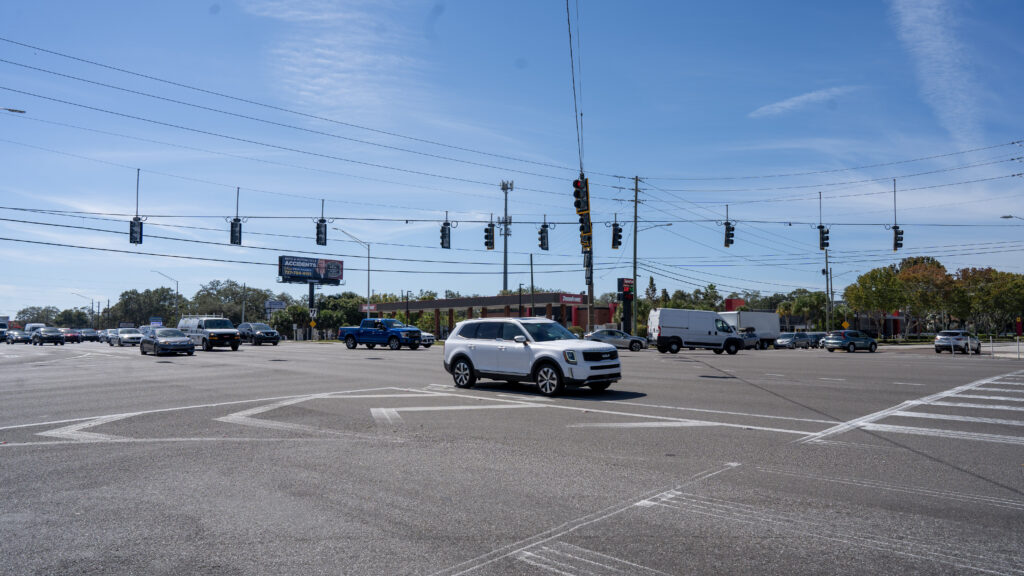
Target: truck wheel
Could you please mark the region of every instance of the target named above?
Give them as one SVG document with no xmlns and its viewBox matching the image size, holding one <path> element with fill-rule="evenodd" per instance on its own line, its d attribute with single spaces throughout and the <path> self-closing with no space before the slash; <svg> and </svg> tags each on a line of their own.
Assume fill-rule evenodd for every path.
<svg viewBox="0 0 1024 576">
<path fill-rule="evenodd" d="M 673 354 L 677 354 L 680 350 L 681 347 L 679 343 L 675 341 L 673 341 L 669 343 L 668 348 L 668 352 L 672 353 Z"/>
<path fill-rule="evenodd" d="M 203 339 L 202 343 L 202 347 L 204 351 L 212 351 L 213 347 L 207 339 Z"/>
<path fill-rule="evenodd" d="M 230 345 L 232 351 L 237 351 L 239 348 L 240 344 L 239 342 L 235 342 Z"/>
<path fill-rule="evenodd" d="M 374 349 L 376 345 L 372 343 L 367 343 L 366 346 L 369 349 Z"/>
<path fill-rule="evenodd" d="M 469 388 L 473 386 L 476 378 L 471 364 L 466 358 L 460 357 L 455 362 L 452 367 L 452 374 L 455 386 L 459 388 Z"/>
<path fill-rule="evenodd" d="M 668 350 L 668 348 L 666 346 L 658 345 L 656 349 L 657 349 L 658 352 L 663 354 L 667 352 Z"/>
<path fill-rule="evenodd" d="M 723 353 L 723 349 L 713 349 L 713 352 L 717 355 L 719 355 Z"/>
<path fill-rule="evenodd" d="M 535 381 L 541 393 L 550 397 L 555 396 L 562 392 L 564 388 L 561 375 L 557 367 L 550 363 L 544 363 L 536 370 L 535 377 Z"/>
<path fill-rule="evenodd" d="M 354 349 L 357 347 L 357 343 L 354 337 L 350 335 L 345 338 L 345 343 L 347 348 L 350 349 Z"/>
<path fill-rule="evenodd" d="M 629 347 L 630 351 L 635 352 L 637 352 L 641 350 L 641 343 L 636 341 L 634 341 L 630 343 Z"/>
<path fill-rule="evenodd" d="M 423 347 L 425 349 L 429 349 L 431 346 L 431 344 L 424 344 Z"/>
<path fill-rule="evenodd" d="M 388 339 L 388 347 L 392 350 L 396 350 L 400 349 L 401 345 L 400 341 L 397 337 L 393 336 Z"/>
<path fill-rule="evenodd" d="M 414 350 L 418 349 L 420 345 L 415 343 L 411 344 L 408 345 L 408 346 L 410 350 Z"/>
<path fill-rule="evenodd" d="M 733 342 L 728 342 L 725 346 L 725 352 L 730 355 L 735 355 L 738 351 L 737 345 Z"/>
</svg>

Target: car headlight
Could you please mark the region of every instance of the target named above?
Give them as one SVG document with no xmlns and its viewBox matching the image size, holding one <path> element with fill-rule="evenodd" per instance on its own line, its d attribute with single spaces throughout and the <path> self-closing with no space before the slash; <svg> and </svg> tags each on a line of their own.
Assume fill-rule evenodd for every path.
<svg viewBox="0 0 1024 576">
<path fill-rule="evenodd" d="M 577 362 L 575 351 L 571 350 L 565 350 L 563 353 L 564 359 L 570 364 L 576 364 Z"/>
</svg>

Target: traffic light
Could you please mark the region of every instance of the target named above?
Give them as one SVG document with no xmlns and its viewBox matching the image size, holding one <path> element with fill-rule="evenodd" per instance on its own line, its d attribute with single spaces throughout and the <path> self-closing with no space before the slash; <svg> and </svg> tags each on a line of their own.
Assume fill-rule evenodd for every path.
<svg viewBox="0 0 1024 576">
<path fill-rule="evenodd" d="M 826 250 L 829 246 L 829 229 L 822 225 L 818 225 L 819 235 L 819 250 Z"/>
<path fill-rule="evenodd" d="M 241 245 L 242 241 L 242 221 L 237 217 L 231 221 L 230 240 L 231 245 Z"/>
<path fill-rule="evenodd" d="M 320 218 L 317 222 L 316 229 L 316 245 L 327 246 L 327 223 L 324 218 Z"/>
<path fill-rule="evenodd" d="M 136 216 L 130 222 L 130 243 L 135 244 L 143 244 L 143 222 L 140 217 Z"/>
<path fill-rule="evenodd" d="M 592 228 L 590 220 L 589 215 L 585 214 L 579 217 L 579 227 L 581 238 L 585 236 L 591 236 L 592 232 Z"/>
<path fill-rule="evenodd" d="M 617 249 L 621 246 L 622 240 L 622 227 L 616 221 L 612 226 L 612 249 Z"/>
<path fill-rule="evenodd" d="M 485 227 L 485 231 L 484 235 L 485 239 L 485 246 L 487 250 L 493 250 L 495 246 L 494 239 L 495 227 L 494 223 L 490 223 Z"/>
<path fill-rule="evenodd" d="M 447 220 L 441 225 L 440 236 L 440 241 L 442 249 L 450 249 L 451 245 L 450 246 L 451 223 Z"/>
<path fill-rule="evenodd" d="M 577 215 L 588 214 L 590 210 L 589 203 L 589 187 L 588 180 L 581 174 L 579 179 L 573 181 L 574 195 L 574 204 Z"/>
<path fill-rule="evenodd" d="M 903 247 L 903 232 L 898 226 L 894 225 L 892 228 L 893 232 L 893 250 L 894 252 Z"/>
<path fill-rule="evenodd" d="M 729 220 L 724 223 L 725 227 L 725 231 L 724 246 L 727 247 L 731 246 L 734 242 L 734 233 L 735 227 Z"/>
<path fill-rule="evenodd" d="M 539 247 L 545 251 L 549 249 L 549 225 L 545 223 L 540 228 L 538 234 Z"/>
</svg>

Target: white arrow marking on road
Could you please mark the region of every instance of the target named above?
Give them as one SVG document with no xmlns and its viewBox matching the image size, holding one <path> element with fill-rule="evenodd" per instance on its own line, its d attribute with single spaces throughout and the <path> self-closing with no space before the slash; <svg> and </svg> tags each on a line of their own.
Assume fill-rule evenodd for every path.
<svg viewBox="0 0 1024 576">
<path fill-rule="evenodd" d="M 115 436 L 83 431 L 85 429 L 130 417 L 130 414 L 124 414 L 97 418 L 56 429 L 37 433 L 37 435 L 57 438 L 79 442 L 107 442 L 119 440 L 120 438 Z"/>
</svg>

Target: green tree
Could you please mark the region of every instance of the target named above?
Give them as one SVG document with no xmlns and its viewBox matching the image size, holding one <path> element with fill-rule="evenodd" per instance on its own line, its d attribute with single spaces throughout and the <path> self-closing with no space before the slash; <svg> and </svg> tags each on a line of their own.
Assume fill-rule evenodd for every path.
<svg viewBox="0 0 1024 576">
<path fill-rule="evenodd" d="M 649 277 L 649 282 L 648 286 L 645 291 L 645 297 L 649 303 L 653 303 L 657 301 L 658 297 L 658 292 L 653 275 Z"/>
<path fill-rule="evenodd" d="M 794 313 L 793 302 L 787 300 L 779 303 L 777 306 L 775 311 L 778 316 L 785 318 L 784 326 L 788 329 L 790 325 L 790 316 Z"/>
<path fill-rule="evenodd" d="M 91 327 L 90 315 L 87 307 L 83 308 L 75 308 L 63 310 L 55 316 L 53 322 L 55 326 L 72 328 Z"/>
<path fill-rule="evenodd" d="M 16 315 L 15 320 L 23 325 L 29 323 L 45 323 L 49 325 L 53 325 L 56 316 L 60 313 L 59 309 L 53 306 L 40 307 L 32 306 L 18 311 Z"/>
<path fill-rule="evenodd" d="M 248 287 L 229 279 L 224 281 L 214 280 L 202 285 L 192 298 L 191 307 L 196 314 L 222 314 L 236 324 L 242 322 L 242 308 L 245 307 L 245 317 L 247 321 L 254 321 L 265 318 L 264 306 L 265 300 L 275 299 L 272 291 Z"/>
<path fill-rule="evenodd" d="M 858 277 L 857 281 L 846 288 L 844 292 L 844 299 L 855 309 L 875 316 L 876 324 L 880 332 L 882 331 L 885 314 L 898 309 L 904 301 L 904 290 L 895 266 L 888 266 L 873 269 Z"/>
</svg>

